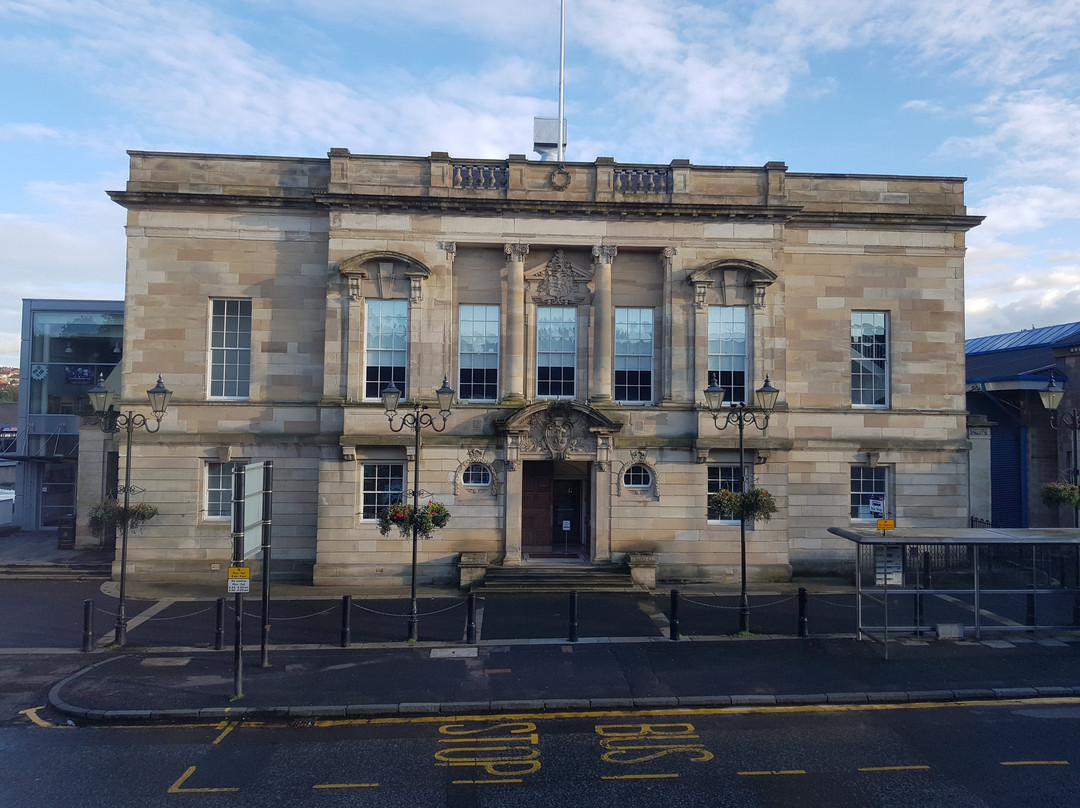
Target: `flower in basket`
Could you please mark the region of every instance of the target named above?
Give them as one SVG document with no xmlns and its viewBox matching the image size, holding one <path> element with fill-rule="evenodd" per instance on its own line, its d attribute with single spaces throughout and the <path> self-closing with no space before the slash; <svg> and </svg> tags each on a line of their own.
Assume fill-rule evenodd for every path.
<svg viewBox="0 0 1080 808">
<path fill-rule="evenodd" d="M 397 528 L 403 536 L 407 535 L 411 528 L 411 508 L 399 502 L 390 505 L 379 513 L 379 531 L 384 535 L 388 534 L 392 528 Z"/>
<path fill-rule="evenodd" d="M 423 508 L 427 515 L 433 527 L 438 528 L 444 527 L 450 517 L 449 511 L 442 503 L 436 502 L 429 502 Z"/>
<path fill-rule="evenodd" d="M 396 527 L 403 537 L 409 537 L 414 524 L 419 538 L 429 538 L 434 529 L 443 527 L 449 519 L 450 513 L 442 503 L 430 502 L 421 506 L 414 512 L 413 508 L 400 503 L 396 503 L 389 506 L 380 513 L 379 520 L 379 530 L 385 536 L 392 528 Z"/>
<path fill-rule="evenodd" d="M 778 510 L 775 500 L 766 489 L 754 488 L 741 494 L 744 518 L 751 519 L 759 519 L 767 522 Z"/>
<path fill-rule="evenodd" d="M 715 512 L 720 519 L 739 519 L 768 521 L 778 510 L 774 499 L 766 489 L 754 488 L 744 492 L 739 492 L 723 489 L 711 495 L 709 499 L 709 508 L 711 512 Z"/>
<path fill-rule="evenodd" d="M 1080 486 L 1066 482 L 1057 481 L 1046 484 L 1041 491 L 1041 499 L 1048 505 L 1070 505 L 1074 507 L 1080 505 Z"/>
<path fill-rule="evenodd" d="M 116 499 L 106 499 L 90 508 L 88 514 L 88 523 L 92 535 L 97 538 L 102 538 L 108 531 L 111 524 L 114 531 L 118 529 L 122 530 L 126 524 L 128 531 L 134 531 L 158 514 L 157 507 L 143 503 L 130 505 L 126 508 L 118 503 Z"/>
</svg>

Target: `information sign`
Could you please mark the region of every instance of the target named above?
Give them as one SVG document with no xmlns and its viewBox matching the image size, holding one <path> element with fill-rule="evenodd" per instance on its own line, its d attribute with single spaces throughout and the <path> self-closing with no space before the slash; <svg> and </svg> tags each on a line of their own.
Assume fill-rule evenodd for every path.
<svg viewBox="0 0 1080 808">
<path fill-rule="evenodd" d="M 882 530 L 891 530 L 895 529 L 895 520 L 891 519 L 878 519 L 877 522 L 877 529 Z"/>
<path fill-rule="evenodd" d="M 250 593 L 250 579 L 246 578 L 236 578 L 230 577 L 228 580 L 228 593 Z"/>
</svg>

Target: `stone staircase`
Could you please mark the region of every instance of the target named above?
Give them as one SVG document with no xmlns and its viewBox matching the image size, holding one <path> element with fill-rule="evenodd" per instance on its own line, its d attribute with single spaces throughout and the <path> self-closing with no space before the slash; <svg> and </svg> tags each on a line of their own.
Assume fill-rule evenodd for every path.
<svg viewBox="0 0 1080 808">
<path fill-rule="evenodd" d="M 472 587 L 473 591 L 488 593 L 600 591 L 605 592 L 643 592 L 648 590 L 633 581 L 629 570 L 626 566 L 606 565 L 595 565 L 549 564 L 531 562 L 518 566 L 489 566 L 483 579 Z"/>
</svg>

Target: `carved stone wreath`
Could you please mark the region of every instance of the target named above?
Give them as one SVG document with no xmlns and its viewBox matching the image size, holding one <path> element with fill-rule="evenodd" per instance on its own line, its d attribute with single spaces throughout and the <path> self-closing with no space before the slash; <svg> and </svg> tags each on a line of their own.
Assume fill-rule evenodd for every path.
<svg viewBox="0 0 1080 808">
<path fill-rule="evenodd" d="M 552 171 L 549 179 L 550 185 L 556 190 L 565 190 L 571 184 L 572 178 L 569 172 L 560 167 Z"/>
</svg>

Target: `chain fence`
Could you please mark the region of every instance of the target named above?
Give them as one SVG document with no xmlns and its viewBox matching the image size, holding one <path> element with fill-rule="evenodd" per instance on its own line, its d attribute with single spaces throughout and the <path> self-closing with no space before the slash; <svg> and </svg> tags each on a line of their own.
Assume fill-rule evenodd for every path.
<svg viewBox="0 0 1080 808">
<path fill-rule="evenodd" d="M 744 612 L 737 593 L 687 596 L 672 589 L 670 603 L 662 590 L 633 596 L 601 592 L 529 593 L 525 605 L 520 604 L 521 594 L 475 593 L 446 602 L 446 598 L 426 596 L 423 601 L 435 601 L 434 606 L 412 613 L 408 598 L 354 599 L 350 594 L 299 614 L 288 613 L 303 605 L 297 600 L 272 601 L 270 616 L 263 631 L 264 641 L 271 627 L 281 627 L 274 635 L 278 644 L 338 644 L 348 648 L 352 641 L 352 615 L 366 615 L 359 628 L 365 642 L 396 642 L 395 621 L 410 621 L 410 625 L 464 609 L 468 612 L 463 622 L 446 619 L 429 623 L 424 638 L 430 641 L 475 643 L 481 632 L 489 639 L 557 638 L 558 621 L 563 619 L 570 642 L 577 642 L 579 630 L 578 595 L 582 595 L 581 622 L 592 637 L 667 637 L 675 641 L 684 636 L 717 636 L 737 633 L 728 617 L 708 618 L 709 614 L 726 615 Z M 162 602 L 155 608 L 167 613 L 130 616 L 140 646 L 223 646 L 226 624 L 236 620 L 236 608 L 232 599 L 223 597 L 204 607 L 176 614 L 168 613 L 174 604 Z M 768 595 L 749 595 L 748 611 L 753 614 L 752 633 L 807 637 L 807 602 L 846 611 L 855 609 L 854 602 L 840 602 L 845 598 L 809 594 L 803 588 L 797 593 L 764 600 Z M 84 650 L 89 650 L 93 632 L 93 611 L 115 618 L 117 611 L 94 607 L 91 599 L 84 603 Z M 824 617 L 833 632 L 847 629 L 847 619 L 833 614 Z M 261 622 L 264 615 L 244 608 L 243 618 Z M 199 618 L 218 610 L 213 624 L 202 623 Z M 142 624 L 177 626 L 155 631 Z M 680 631 L 679 604 L 690 607 L 682 616 Z M 633 600 L 635 607 L 624 611 L 621 603 Z M 642 614 L 652 615 L 652 620 L 641 623 Z M 331 615 L 340 615 L 340 622 L 325 619 Z M 404 608 L 385 607 L 387 602 Z M 788 606 L 798 600 L 797 610 Z M 212 643 L 206 641 L 213 628 Z M 566 597 L 570 598 L 568 619 Z"/>
</svg>

